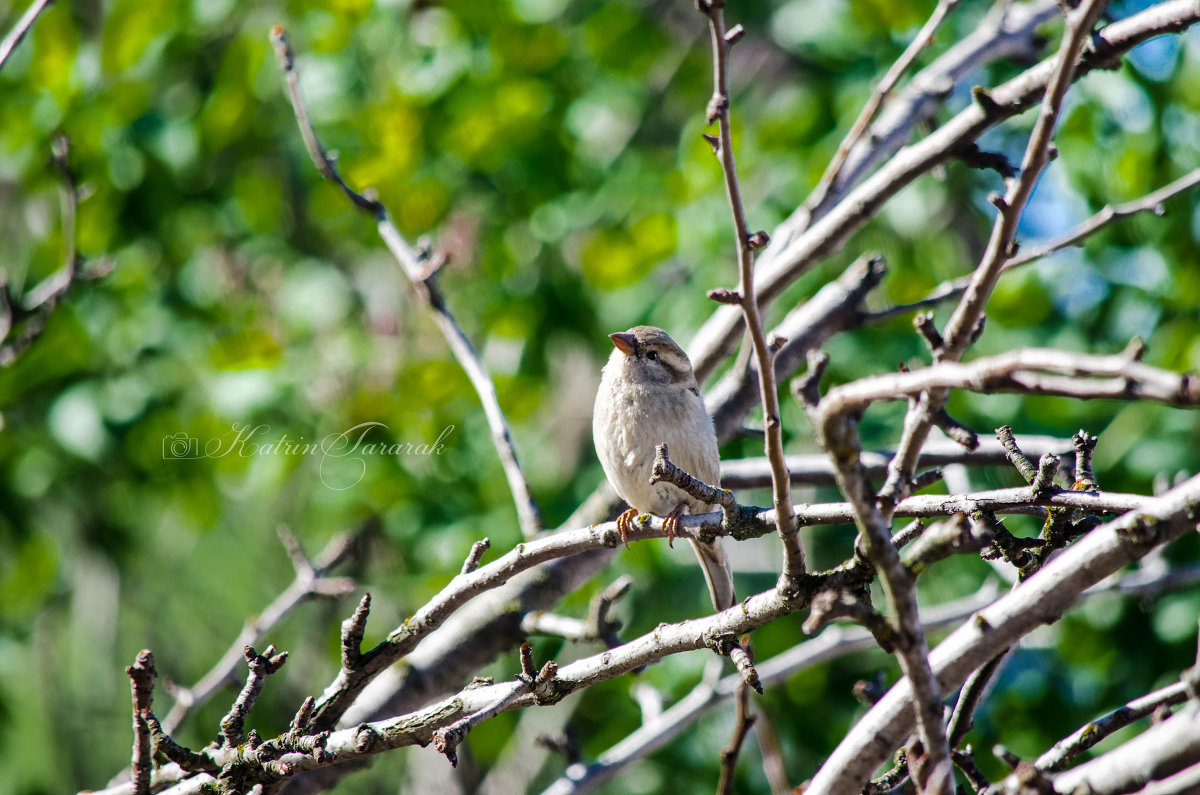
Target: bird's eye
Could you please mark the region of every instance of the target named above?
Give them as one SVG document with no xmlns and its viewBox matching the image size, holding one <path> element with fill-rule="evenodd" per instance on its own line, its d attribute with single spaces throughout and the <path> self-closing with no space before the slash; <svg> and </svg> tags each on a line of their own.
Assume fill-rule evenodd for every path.
<svg viewBox="0 0 1200 795">
<path fill-rule="evenodd" d="M 651 350 L 646 355 L 648 360 L 655 361 L 659 359 L 659 355 L 657 351 Z"/>
</svg>

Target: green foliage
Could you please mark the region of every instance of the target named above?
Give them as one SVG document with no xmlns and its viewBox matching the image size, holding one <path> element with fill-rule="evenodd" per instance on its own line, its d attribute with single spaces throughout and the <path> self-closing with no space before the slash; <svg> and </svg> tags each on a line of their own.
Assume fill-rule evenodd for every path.
<svg viewBox="0 0 1200 795">
<path fill-rule="evenodd" d="M 273 530 L 286 523 L 313 554 L 334 534 L 377 519 L 355 574 L 375 598 L 368 638 L 377 639 L 446 584 L 478 537 L 505 551 L 520 531 L 476 395 L 367 219 L 316 173 L 304 151 L 266 33 L 279 21 L 295 45 L 312 120 L 352 187 L 375 187 L 406 237 L 428 236 L 453 258 L 440 279 L 446 297 L 490 367 L 548 524 L 562 522 L 601 478 L 590 443 L 590 406 L 610 332 L 649 320 L 686 340 L 712 309 L 705 290 L 736 282 L 721 174 L 700 135 L 712 80 L 702 22 L 686 3 L 513 0 L 509 2 L 117 2 L 53 5 L 0 75 L 0 235 L 8 281 L 22 291 L 54 272 L 62 258 L 55 176 L 47 164 L 52 135 L 69 134 L 74 166 L 93 194 L 80 206 L 76 242 L 87 263 L 111 259 L 110 275 L 77 284 L 30 351 L 0 375 L 0 762 L 0 793 L 98 788 L 129 760 L 129 691 L 123 670 L 140 648 L 153 648 L 165 678 L 193 683 L 292 575 Z M 749 33 L 733 57 L 735 141 L 752 226 L 769 230 L 807 196 L 876 81 L 931 11 L 932 1 L 758 2 L 729 9 Z M 1200 279 L 1194 266 L 1198 208 L 1194 195 L 1172 201 L 1167 216 L 1132 218 L 1045 262 L 1004 278 L 992 301 L 980 353 L 1036 344 L 1107 353 L 1142 335 L 1152 364 L 1183 371 L 1200 365 Z M 1086 81 L 1075 93 L 1021 236 L 1036 239 L 1062 231 L 1108 202 L 1132 199 L 1181 175 L 1200 157 L 1200 47 L 1194 34 Z M 1198 608 L 1193 594 L 1150 605 L 1078 610 L 1011 670 L 981 719 L 977 749 L 997 740 L 1032 755 L 1098 712 L 1151 687 L 1187 663 Z M 952 162 L 941 177 L 923 177 L 773 309 L 776 318 L 867 249 L 886 254 L 891 272 L 874 303 L 911 301 L 971 269 L 986 237 L 999 178 Z M 956 395 L 951 412 L 981 434 L 1006 421 L 1020 434 L 1098 433 L 1097 474 L 1104 489 L 1149 491 L 1157 473 L 1197 470 L 1200 430 L 1192 414 L 1158 407 Z M 849 688 L 878 669 L 895 680 L 895 660 L 876 653 L 805 671 L 766 696 L 794 784 L 808 777 L 861 711 Z M 621 570 L 636 574 L 626 635 L 699 614 L 707 602 L 689 551 L 639 543 L 563 609 L 575 615 Z M 292 655 L 252 718 L 263 736 L 281 732 L 303 695 L 320 692 L 337 667 L 336 624 L 352 607 L 305 606 L 269 638 Z M 647 761 L 609 790 L 711 787 L 730 719 L 721 711 Z M 926 358 L 904 318 L 831 340 L 830 384 Z M 587 690 L 571 707 L 588 759 L 628 734 L 639 722 L 627 677 Z M 420 446 L 443 440 L 445 452 L 332 460 L 256 446 L 315 443 L 366 423 L 366 442 Z M 427 750 L 387 755 L 342 791 L 389 791 L 411 765 L 444 764 Z M 980 561 L 953 560 L 933 567 L 938 601 L 977 587 L 988 574 Z M 654 666 L 642 677 L 675 699 L 701 676 L 699 653 Z M 501 756 L 518 720 L 510 715 L 475 730 L 465 752 L 484 765 Z M 870 411 L 862 426 L 869 448 L 895 444 L 902 406 Z M 988 4 L 970 1 L 954 14 L 921 65 L 975 26 Z M 202 746 L 235 693 L 230 688 L 195 716 L 178 739 Z M 850 551 L 850 532 L 825 528 L 807 535 L 817 561 L 833 565 Z M 764 628 L 754 641 L 765 658 L 800 638 L 798 617 Z M 986 137 L 987 146 L 1018 157 L 1028 116 Z M 813 450 L 805 420 L 785 405 L 789 450 Z M 738 791 L 767 792 L 759 767 L 744 763 Z M 738 575 L 742 588 L 769 588 L 772 575 Z M 973 77 L 984 86 L 1015 69 L 1007 63 Z M 546 644 L 537 657 L 569 658 L 576 649 Z M 518 669 L 510 655 L 490 672 L 507 679 Z M 725 454 L 755 454 L 755 444 L 739 440 Z M 1167 554 L 1195 559 L 1194 540 Z M 8 30 L 25 3 L 0 13 Z M 537 782 L 562 772 L 552 758 Z"/>
</svg>

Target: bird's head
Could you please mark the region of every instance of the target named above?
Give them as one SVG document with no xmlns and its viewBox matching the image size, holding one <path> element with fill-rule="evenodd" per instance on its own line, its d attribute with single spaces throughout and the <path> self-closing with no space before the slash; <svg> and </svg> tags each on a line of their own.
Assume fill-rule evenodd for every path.
<svg viewBox="0 0 1200 795">
<path fill-rule="evenodd" d="M 662 329 L 650 326 L 637 326 L 625 332 L 618 332 L 609 335 L 615 347 L 607 366 L 623 372 L 628 379 L 636 384 L 670 386 L 679 386 L 695 389 L 696 381 L 690 360 L 677 343 Z"/>
</svg>

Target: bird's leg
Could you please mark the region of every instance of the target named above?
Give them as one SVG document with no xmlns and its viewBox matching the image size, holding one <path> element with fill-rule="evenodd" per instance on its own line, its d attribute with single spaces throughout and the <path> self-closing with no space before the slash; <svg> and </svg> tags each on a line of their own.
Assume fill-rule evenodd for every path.
<svg viewBox="0 0 1200 795">
<path fill-rule="evenodd" d="M 639 514 L 636 509 L 630 508 L 619 516 L 616 521 L 618 532 L 621 540 L 629 550 L 628 535 L 633 525 L 634 520 Z"/>
<path fill-rule="evenodd" d="M 669 547 L 673 548 L 673 542 L 676 536 L 679 524 L 679 519 L 683 514 L 687 506 L 687 502 L 680 502 L 668 515 L 664 517 L 663 526 L 668 542 Z"/>
</svg>

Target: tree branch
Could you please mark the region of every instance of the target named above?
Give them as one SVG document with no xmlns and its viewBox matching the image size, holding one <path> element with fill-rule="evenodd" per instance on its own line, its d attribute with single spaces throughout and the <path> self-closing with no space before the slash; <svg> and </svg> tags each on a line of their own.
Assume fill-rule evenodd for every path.
<svg viewBox="0 0 1200 795">
<path fill-rule="evenodd" d="M 1187 682 L 1180 681 L 1133 700 L 1118 709 L 1084 725 L 1040 756 L 1034 764 L 1038 769 L 1048 772 L 1062 771 L 1077 757 L 1123 727 L 1133 722 L 1149 716 L 1162 706 L 1173 706 L 1184 703 L 1189 697 Z"/>
<path fill-rule="evenodd" d="M 933 42 L 934 37 L 948 13 L 956 7 L 960 0 L 939 0 L 933 12 L 902 54 L 893 64 L 874 88 L 869 99 L 840 145 L 832 161 L 805 202 L 804 208 L 811 216 L 812 208 L 821 204 L 832 186 L 840 177 L 850 151 L 860 142 L 888 97 L 899 81 L 912 65 L 923 50 Z"/>
<path fill-rule="evenodd" d="M 1007 260 L 1001 270 L 1002 274 L 1036 261 L 1066 248 L 1079 245 L 1089 237 L 1114 222 L 1145 212 L 1160 216 L 1166 213 L 1165 202 L 1186 192 L 1200 184 L 1200 169 L 1196 169 L 1159 189 L 1140 198 L 1116 205 L 1107 205 L 1098 212 L 1063 234 L 1019 251 L 1017 255 Z M 882 321 L 960 298 L 970 283 L 971 274 L 939 285 L 925 297 L 915 302 L 872 313 L 866 318 L 866 322 Z"/>
<path fill-rule="evenodd" d="M 271 40 L 287 82 L 289 98 L 310 157 L 322 176 L 338 185 L 349 200 L 375 220 L 381 238 L 431 312 L 435 322 L 480 398 L 515 505 L 523 534 L 528 539 L 542 531 L 541 515 L 519 461 L 512 432 L 500 406 L 495 386 L 480 356 L 447 305 L 436 283 L 436 270 L 428 270 L 391 220 L 386 208 L 371 191 L 357 192 L 347 186 L 338 173 L 334 162 L 319 142 L 300 94 L 294 54 L 282 27 L 277 25 L 271 29 Z"/>
<path fill-rule="evenodd" d="M 282 621 L 302 603 L 312 598 L 339 598 L 349 594 L 356 588 L 352 578 L 328 576 L 329 572 L 352 554 L 357 542 L 352 534 L 342 534 L 331 539 L 315 560 L 309 561 L 290 532 L 282 525 L 278 531 L 296 569 L 296 576 L 292 583 L 257 616 L 247 621 L 241 633 L 216 664 L 193 685 L 187 688 L 175 687 L 169 689 L 176 702 L 162 723 L 164 732 L 174 734 L 192 712 L 206 702 L 232 678 L 245 662 L 243 648 L 257 645 L 263 636 Z"/>
<path fill-rule="evenodd" d="M 1167 543 L 1196 527 L 1196 507 L 1200 502 L 1200 477 L 1193 477 L 1145 506 L 1102 525 L 1049 561 L 1044 567 L 951 634 L 931 652 L 930 661 L 942 688 L 958 687 L 972 671 L 1040 625 L 1055 622 L 1086 589 L 1158 546 Z M 907 680 L 901 680 L 856 724 L 828 758 L 810 784 L 809 795 L 848 795 L 861 789 L 873 773 L 904 740 L 912 728 L 912 690 Z"/>
<path fill-rule="evenodd" d="M 80 277 L 76 244 L 76 221 L 78 204 L 84 197 L 84 190 L 79 186 L 76 174 L 70 164 L 70 139 L 64 135 L 58 135 L 51 144 L 52 162 L 61 177 L 60 198 L 63 254 L 61 267 L 18 299 L 10 294 L 6 275 L 0 269 L 0 344 L 0 367 L 10 366 L 42 334 L 50 317 L 61 300 L 78 281 Z M 25 323 L 13 340 L 5 342 L 12 329 L 20 322 Z"/>
<path fill-rule="evenodd" d="M 708 17 L 713 56 L 714 93 L 707 110 L 707 122 L 718 124 L 719 136 L 714 148 L 724 175 L 727 196 L 733 219 L 739 274 L 738 299 L 753 348 L 759 375 L 759 393 L 762 406 L 766 454 L 772 469 L 772 491 L 778 530 L 782 546 L 781 586 L 785 593 L 799 592 L 800 581 L 806 572 L 805 554 L 793 518 L 789 479 L 784 458 L 778 395 L 775 379 L 774 353 L 767 341 L 759 308 L 754 275 L 754 250 L 765 246 L 768 239 L 764 232 L 750 233 L 741 196 L 732 141 L 728 79 L 728 64 L 730 49 L 740 36 L 740 27 L 726 33 L 723 11 L 724 1 L 701 0 L 697 7 Z"/>
<path fill-rule="evenodd" d="M 1004 450 L 997 441 L 983 438 L 975 451 L 966 450 L 958 443 L 947 440 L 935 440 L 925 445 L 918 463 L 918 467 L 942 467 L 957 464 L 973 467 L 996 466 L 1006 463 Z M 768 462 L 762 458 L 722 460 L 721 483 L 728 489 L 760 488 L 769 485 L 771 473 Z M 785 456 L 792 484 L 831 485 L 835 483 L 834 468 L 828 456 L 821 454 L 798 454 Z M 1072 450 L 1072 440 L 1041 436 L 1027 436 L 1022 438 L 1022 442 L 1036 458 L 1048 452 L 1063 455 Z M 890 451 L 864 451 L 860 457 L 869 477 L 874 478 L 886 473 L 887 466 L 894 453 Z"/>
<path fill-rule="evenodd" d="M 13 52 L 30 30 L 40 14 L 51 4 L 54 0 L 34 0 L 12 29 L 0 43 L 0 68 L 1 70 Z"/>
<path fill-rule="evenodd" d="M 157 677 L 154 656 L 150 650 L 142 650 L 137 656 L 134 664 L 126 667 L 125 672 L 131 683 L 133 710 L 133 725 L 135 738 L 131 765 L 132 777 L 132 790 L 135 795 L 150 795 L 153 766 L 150 729 L 147 720 L 147 713 L 151 710 L 154 684 Z"/>
<path fill-rule="evenodd" d="M 890 615 L 890 623 L 902 671 L 913 690 L 917 729 L 924 752 L 924 759 L 909 758 L 909 767 L 919 791 L 947 795 L 953 791 L 953 776 L 945 727 L 942 721 L 942 699 L 940 687 L 929 665 L 927 641 L 920 626 L 916 595 L 916 577 L 904 564 L 891 538 L 890 518 L 880 510 L 860 459 L 861 448 L 856 420 L 843 401 L 825 399 L 816 402 L 816 382 L 828 359 L 822 354 L 812 354 L 809 363 L 810 381 L 796 391 L 810 418 L 819 443 L 830 455 L 836 469 L 838 486 L 853 508 L 855 522 L 870 562 L 880 574 Z"/>
<path fill-rule="evenodd" d="M 1182 407 L 1200 405 L 1200 379 L 1193 375 L 1179 375 L 1141 363 L 1124 354 L 1102 355 L 1076 353 L 1052 349 L 1026 348 L 978 359 L 967 364 L 943 362 L 920 370 L 871 376 L 833 388 L 822 399 L 823 410 L 844 414 L 862 411 L 873 403 L 915 397 L 927 392 L 963 389 L 978 392 L 1013 392 L 1025 394 L 1056 395 L 1086 400 L 1103 398 L 1130 400 L 1144 399 Z M 888 471 L 896 471 L 895 457 Z"/>
<path fill-rule="evenodd" d="M 954 151 L 995 125 L 1028 109 L 1041 98 L 1056 68 L 1057 58 L 1053 56 L 988 92 L 991 101 L 986 112 L 980 103 L 972 103 L 923 139 L 900 150 L 891 160 L 841 199 L 826 215 L 799 234 L 790 234 L 786 227 L 772 233 L 775 242 L 759 255 L 757 287 L 760 305 L 765 305 L 825 257 L 837 252 L 851 235 L 869 221 L 891 197 L 924 173 L 951 157 Z M 1092 70 L 1104 66 L 1147 39 L 1186 29 L 1200 20 L 1200 9 L 1190 0 L 1169 0 L 1109 25 L 1094 38 L 1097 53 L 1084 59 L 1073 74 L 1076 80 Z M 737 341 L 742 318 L 735 309 L 720 306 L 697 333 L 688 349 L 698 379 L 705 380 Z"/>
<path fill-rule="evenodd" d="M 1057 792 L 1087 791 L 1101 795 L 1112 793 L 1141 792 L 1147 783 L 1167 779 L 1170 775 L 1200 762 L 1200 703 L 1193 702 L 1170 718 L 1151 727 L 1144 732 L 1111 751 L 1054 777 L 1053 784 Z"/>
</svg>

